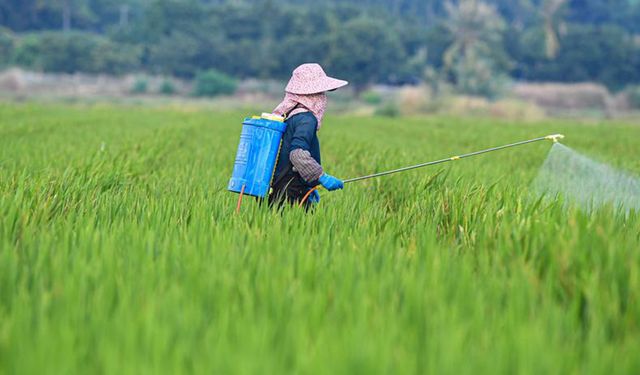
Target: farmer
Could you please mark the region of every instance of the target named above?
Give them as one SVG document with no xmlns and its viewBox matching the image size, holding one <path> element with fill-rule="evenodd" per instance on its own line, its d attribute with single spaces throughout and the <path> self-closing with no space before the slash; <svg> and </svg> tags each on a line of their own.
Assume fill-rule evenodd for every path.
<svg viewBox="0 0 640 375">
<path fill-rule="evenodd" d="M 275 171 L 269 203 L 281 205 L 285 202 L 292 204 L 299 203 L 310 190 L 319 184 L 330 191 L 343 188 L 343 181 L 325 173 L 321 165 L 320 148 L 317 133 L 322 124 L 323 117 L 327 104 L 326 92 L 335 90 L 348 84 L 346 81 L 328 77 L 320 65 L 311 63 L 301 65 L 293 71 L 292 76 L 285 89 L 285 96 L 282 102 L 274 109 L 273 113 L 286 117 L 287 128 L 283 136 L 281 148 Z M 305 202 L 305 208 L 309 208 L 311 204 L 320 202 L 320 194 L 314 190 Z"/>
</svg>

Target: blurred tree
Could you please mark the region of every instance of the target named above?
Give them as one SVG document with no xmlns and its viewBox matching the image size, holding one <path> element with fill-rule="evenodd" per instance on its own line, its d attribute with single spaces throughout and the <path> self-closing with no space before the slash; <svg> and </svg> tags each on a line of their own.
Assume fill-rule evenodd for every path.
<svg viewBox="0 0 640 375">
<path fill-rule="evenodd" d="M 587 81 L 593 81 L 602 82 L 610 88 L 616 90 L 624 87 L 627 83 L 640 81 L 640 55 L 639 50 L 635 45 L 632 37 L 619 27 L 609 26 L 596 27 L 572 24 L 568 26 L 566 35 L 562 36 L 560 41 L 563 46 L 555 59 L 551 60 L 534 53 L 527 56 L 527 65 L 523 72 L 523 78 L 533 80 L 560 81 L 564 82 Z M 540 43 L 540 37 L 532 38 Z"/>
<path fill-rule="evenodd" d="M 498 12 L 508 24 L 510 28 L 517 30 L 521 30 L 530 26 L 538 22 L 538 9 L 544 0 L 486 0 L 487 4 L 493 5 Z"/>
<path fill-rule="evenodd" d="M 202 68 L 203 62 L 198 61 L 201 45 L 196 38 L 182 31 L 177 30 L 167 35 L 162 37 L 158 42 L 151 45 L 148 51 L 147 63 L 154 72 L 170 74 L 181 77 L 192 77 L 196 71 Z"/>
<path fill-rule="evenodd" d="M 345 16 L 340 9 L 336 12 L 331 11 L 321 12 L 312 12 L 308 9 L 300 9 L 288 7 L 281 16 L 286 22 L 276 23 L 275 38 L 277 45 L 276 49 L 270 52 L 269 58 L 278 60 L 278 68 L 273 77 L 287 79 L 294 68 L 303 63 L 325 61 L 328 52 L 330 39 L 330 31 L 340 23 L 340 18 Z M 331 67 L 327 67 L 330 71 Z"/>
<path fill-rule="evenodd" d="M 566 2 L 566 0 L 544 0 L 541 13 L 544 21 L 545 41 L 545 49 L 547 58 L 555 58 L 560 47 L 557 32 L 557 25 L 559 17 L 558 13 L 562 7 Z"/>
<path fill-rule="evenodd" d="M 452 42 L 443 55 L 444 69 L 445 74 L 452 74 L 454 82 L 460 91 L 467 94 L 491 96 L 497 94 L 498 85 L 496 83 L 505 79 L 504 74 L 508 65 L 506 54 L 502 49 L 502 34 L 506 28 L 504 21 L 492 6 L 476 0 L 462 0 L 457 4 L 447 3 L 447 9 L 449 17 L 445 24 L 448 31 L 452 36 Z"/>
<path fill-rule="evenodd" d="M 328 71 L 354 76 L 353 81 L 358 89 L 372 82 L 397 83 L 414 83 L 429 66 L 430 74 L 459 84 L 459 89 L 477 91 L 475 78 L 508 72 L 513 78 L 532 80 L 555 79 L 593 79 L 616 88 L 625 76 L 629 82 L 640 81 L 636 60 L 640 50 L 640 43 L 633 43 L 633 34 L 640 34 L 640 0 L 460 0 L 361 0 L 296 0 L 292 3 L 284 0 L 0 0 L 0 24 L 15 32 L 15 48 L 3 50 L 18 56 L 3 56 L 0 60 L 31 61 L 29 67 L 60 70 L 58 51 L 68 51 L 71 56 L 80 56 L 78 49 L 89 48 L 88 61 L 71 64 L 66 70 L 96 70 L 101 61 L 118 60 L 115 70 L 134 69 L 190 77 L 203 70 L 215 69 L 238 78 L 253 77 L 286 79 L 294 67 L 304 62 L 317 61 L 324 63 Z M 70 38 L 64 44 L 57 35 L 50 52 L 42 43 L 43 35 L 33 36 L 29 31 L 64 29 L 72 29 Z M 134 51 L 129 60 L 111 47 Z M 588 48 L 595 54 L 590 57 L 581 54 L 578 48 Z M 94 46 L 104 42 L 106 54 L 99 54 Z M 29 51 L 47 52 L 45 56 L 35 58 Z M 600 51 L 613 51 L 613 61 Z M 590 67 L 574 67 L 577 61 Z M 88 32 L 83 39 L 79 35 L 79 31 Z M 626 56 L 617 47 L 627 48 Z M 71 39 L 79 46 L 68 45 Z"/>
<path fill-rule="evenodd" d="M 12 32 L 8 29 L 0 27 L 0 67 L 8 65 L 11 61 L 11 57 L 13 53 L 15 42 L 15 37 Z"/>
<path fill-rule="evenodd" d="M 58 27 L 67 32 L 76 27 L 82 29 L 87 28 L 94 24 L 98 16 L 90 8 L 88 0 L 50 0 L 45 3 L 44 9 L 48 9 L 52 13 L 57 13 L 60 15 L 56 18 L 61 21 Z"/>
<path fill-rule="evenodd" d="M 381 82 L 393 80 L 397 69 L 405 58 L 405 53 L 395 33 L 388 32 L 388 26 L 383 22 L 364 17 L 360 17 L 349 21 L 332 30 L 329 37 L 327 54 L 323 61 L 330 69 L 332 74 L 344 77 L 348 77 L 356 92 L 360 92 L 368 85 L 373 82 Z"/>
<path fill-rule="evenodd" d="M 430 48 L 424 26 L 417 22 L 415 23 L 400 25 L 394 27 L 397 31 L 399 41 L 406 56 L 405 61 L 398 61 L 397 67 L 395 72 L 396 78 L 392 83 L 403 84 L 418 84 L 422 78 L 425 67 L 427 64 L 430 52 Z"/>
<path fill-rule="evenodd" d="M 2 0 L 0 3 L 0 25 L 7 27 L 15 31 L 21 31 L 37 29 L 49 29 L 60 26 L 61 22 L 60 14 L 52 5 L 47 2 L 42 2 L 38 0 Z"/>
<path fill-rule="evenodd" d="M 136 69 L 139 65 L 140 53 L 140 47 L 115 43 L 105 38 L 71 31 L 67 33 L 53 32 L 45 32 L 26 35 L 16 44 L 13 61 L 18 64 L 33 69 L 53 72 L 72 73 L 79 72 L 119 74 Z"/>
<path fill-rule="evenodd" d="M 454 37 L 452 33 L 450 33 L 444 21 L 442 21 L 427 30 L 425 35 L 427 50 L 427 63 L 431 66 L 441 70 L 444 65 L 444 57 L 445 53 L 454 41 Z"/>
<path fill-rule="evenodd" d="M 136 14 L 140 13 L 141 9 L 149 0 L 87 0 L 90 8 L 95 15 L 97 15 L 95 22 L 92 26 L 92 29 L 102 32 L 110 28 L 124 28 L 128 27 L 130 22 Z"/>
<path fill-rule="evenodd" d="M 139 22 L 121 32 L 116 33 L 117 39 L 131 43 L 139 43 L 145 45 L 143 63 L 151 72 L 170 74 L 188 78 L 192 77 L 200 70 L 204 70 L 212 67 L 211 40 L 221 33 L 220 28 L 216 26 L 207 9 L 198 0 L 154 0 L 146 9 L 145 17 Z"/>
<path fill-rule="evenodd" d="M 631 15 L 633 7 L 639 4 L 632 0 L 569 0 L 568 8 L 567 21 L 574 23 L 582 23 L 594 25 L 615 24 L 620 27 L 625 28 L 629 27 L 629 16 Z"/>
<path fill-rule="evenodd" d="M 233 78 L 215 70 L 207 70 L 209 71 L 200 72 L 196 75 L 194 93 L 195 96 L 213 96 L 234 94 L 237 84 Z"/>
<path fill-rule="evenodd" d="M 510 43 L 510 55 L 516 63 L 511 75 L 517 79 L 531 79 L 532 69 L 541 63 L 548 60 L 546 53 L 546 45 L 545 32 L 542 25 L 526 29 L 522 32 L 506 36 Z"/>
</svg>

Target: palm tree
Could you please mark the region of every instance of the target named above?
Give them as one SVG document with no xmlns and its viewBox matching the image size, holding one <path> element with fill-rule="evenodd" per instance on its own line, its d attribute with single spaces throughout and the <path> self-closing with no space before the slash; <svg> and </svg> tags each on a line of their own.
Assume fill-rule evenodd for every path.
<svg viewBox="0 0 640 375">
<path fill-rule="evenodd" d="M 506 27 L 505 22 L 494 7 L 477 0 L 461 0 L 458 4 L 446 3 L 446 10 L 448 15 L 445 25 L 454 39 L 443 55 L 443 76 L 447 77 L 451 74 L 459 91 L 467 94 L 492 96 L 498 92 L 502 76 L 496 69 L 496 63 L 500 56 L 504 54 L 502 43 L 502 34 Z"/>
<path fill-rule="evenodd" d="M 556 24 L 557 17 L 560 10 L 566 1 L 567 0 L 545 0 L 541 11 L 544 24 L 545 42 L 545 51 L 547 58 L 551 59 L 556 57 L 560 47 L 559 41 L 556 29 L 557 29 Z"/>
<path fill-rule="evenodd" d="M 505 22 L 493 7 L 487 4 L 477 0 L 462 0 L 457 4 L 447 3 L 445 6 L 448 16 L 445 25 L 448 30 L 453 37 L 453 42 L 447 49 L 444 54 L 444 65 L 446 70 L 450 70 L 457 61 L 476 57 L 478 55 L 483 55 L 492 56 L 491 48 L 500 43 L 505 26 Z"/>
</svg>

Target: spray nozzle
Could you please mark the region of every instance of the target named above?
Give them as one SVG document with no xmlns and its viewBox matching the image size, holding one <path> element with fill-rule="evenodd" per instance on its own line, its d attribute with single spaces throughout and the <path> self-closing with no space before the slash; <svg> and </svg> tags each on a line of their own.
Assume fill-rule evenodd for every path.
<svg viewBox="0 0 640 375">
<path fill-rule="evenodd" d="M 545 137 L 545 139 L 553 141 L 553 143 L 557 143 L 566 136 L 562 135 L 564 134 L 552 134 L 554 135 L 549 135 Z"/>
</svg>

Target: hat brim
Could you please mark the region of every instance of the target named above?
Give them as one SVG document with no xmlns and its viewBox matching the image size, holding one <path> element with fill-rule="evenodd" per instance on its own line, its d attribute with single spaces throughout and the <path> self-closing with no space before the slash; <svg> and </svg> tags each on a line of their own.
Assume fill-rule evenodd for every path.
<svg viewBox="0 0 640 375">
<path fill-rule="evenodd" d="M 284 91 L 294 94 L 303 95 L 309 95 L 316 94 L 337 89 L 348 85 L 348 81 L 338 79 L 330 77 L 325 77 L 315 81 L 307 82 L 303 85 L 299 85 L 293 82 L 289 82 Z"/>
</svg>

